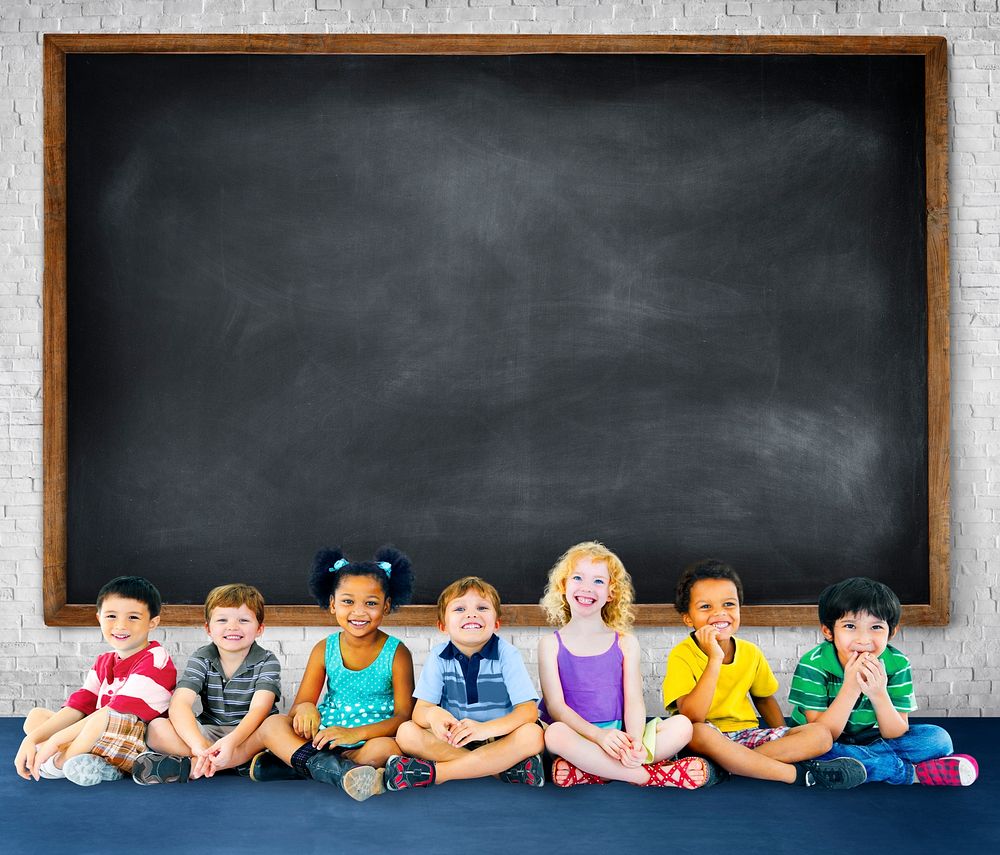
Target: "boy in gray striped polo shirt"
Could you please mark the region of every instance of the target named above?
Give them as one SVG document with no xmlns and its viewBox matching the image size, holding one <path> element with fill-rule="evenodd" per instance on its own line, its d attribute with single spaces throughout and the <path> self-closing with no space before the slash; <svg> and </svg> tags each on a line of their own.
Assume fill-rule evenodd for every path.
<svg viewBox="0 0 1000 855">
<path fill-rule="evenodd" d="M 909 723 L 908 714 L 916 709 L 910 664 L 906 656 L 887 643 L 896 633 L 901 614 L 900 602 L 893 591 L 884 584 L 864 577 L 854 577 L 826 588 L 819 597 L 819 616 L 825 641 L 804 655 L 796 669 L 789 694 L 794 723 L 819 722 L 829 728 L 835 741 L 832 750 L 818 760 L 848 757 L 861 761 L 866 768 L 868 782 L 960 786 L 975 782 L 979 766 L 971 756 L 953 753 L 952 741 L 946 730 L 934 725 Z"/>
<path fill-rule="evenodd" d="M 211 641 L 192 655 L 171 699 L 167 719 L 157 719 L 148 729 L 146 741 L 150 750 L 136 758 L 133 779 L 140 784 L 186 782 L 189 778 L 212 777 L 216 771 L 245 764 L 265 747 L 256 732 L 263 721 L 278 711 L 276 703 L 280 698 L 280 665 L 276 657 L 256 643 L 264 628 L 264 600 L 257 588 L 242 584 L 230 584 L 215 588 L 208 595 L 205 605 L 206 629 Z M 196 718 L 192 707 L 199 697 L 203 711 Z"/>
</svg>

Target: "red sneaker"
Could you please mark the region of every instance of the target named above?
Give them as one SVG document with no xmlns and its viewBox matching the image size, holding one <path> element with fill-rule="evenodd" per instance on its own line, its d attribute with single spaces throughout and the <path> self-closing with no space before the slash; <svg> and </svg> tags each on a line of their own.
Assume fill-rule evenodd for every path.
<svg viewBox="0 0 1000 855">
<path fill-rule="evenodd" d="M 916 775 L 920 784 L 931 786 L 968 786 L 975 782 L 978 776 L 978 764 L 973 757 L 963 754 L 955 754 L 915 764 Z"/>
</svg>

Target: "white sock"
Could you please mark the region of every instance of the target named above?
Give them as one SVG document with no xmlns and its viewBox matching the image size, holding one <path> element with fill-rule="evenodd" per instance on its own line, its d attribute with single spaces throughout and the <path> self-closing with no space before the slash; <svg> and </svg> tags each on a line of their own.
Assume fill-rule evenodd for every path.
<svg viewBox="0 0 1000 855">
<path fill-rule="evenodd" d="M 40 777 L 44 779 L 61 779 L 66 777 L 62 769 L 56 765 L 56 760 L 62 757 L 61 753 L 57 753 L 43 762 L 39 768 Z"/>
</svg>

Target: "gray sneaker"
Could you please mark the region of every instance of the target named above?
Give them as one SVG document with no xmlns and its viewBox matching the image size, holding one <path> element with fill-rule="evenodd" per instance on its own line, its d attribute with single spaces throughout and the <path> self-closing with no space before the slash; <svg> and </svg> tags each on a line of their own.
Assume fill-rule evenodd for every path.
<svg viewBox="0 0 1000 855">
<path fill-rule="evenodd" d="M 92 786 L 104 782 L 110 782 L 118 780 L 124 777 L 122 772 L 108 763 L 102 758 L 92 754 L 83 754 L 69 758 L 63 765 L 63 771 L 67 779 L 80 786 Z"/>
<path fill-rule="evenodd" d="M 867 774 L 864 765 L 857 759 L 845 757 L 824 761 L 806 761 L 805 786 L 818 786 L 825 789 L 836 790 L 852 789 L 866 782 Z"/>
</svg>

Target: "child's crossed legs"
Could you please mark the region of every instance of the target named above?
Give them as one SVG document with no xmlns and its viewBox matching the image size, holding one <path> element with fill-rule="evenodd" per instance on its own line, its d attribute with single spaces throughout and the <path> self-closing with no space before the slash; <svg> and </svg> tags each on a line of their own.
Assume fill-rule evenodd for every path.
<svg viewBox="0 0 1000 855">
<path fill-rule="evenodd" d="M 544 740 L 541 728 L 535 723 L 521 725 L 507 735 L 479 745 L 473 749 L 453 746 L 437 738 L 430 730 L 409 721 L 401 724 L 396 737 L 396 741 L 403 753 L 434 762 L 436 767 L 435 783 L 443 783 L 449 780 L 470 779 L 500 774 L 527 758 L 540 753 L 544 747 Z"/>
<path fill-rule="evenodd" d="M 713 726 L 703 722 L 694 723 L 694 731 L 689 747 L 692 752 L 708 757 L 731 773 L 759 779 L 795 783 L 798 771 L 792 764 L 817 757 L 828 751 L 832 745 L 832 737 L 828 729 L 822 725 L 813 723 L 789 729 L 784 736 L 751 749 L 730 739 Z"/>
</svg>

